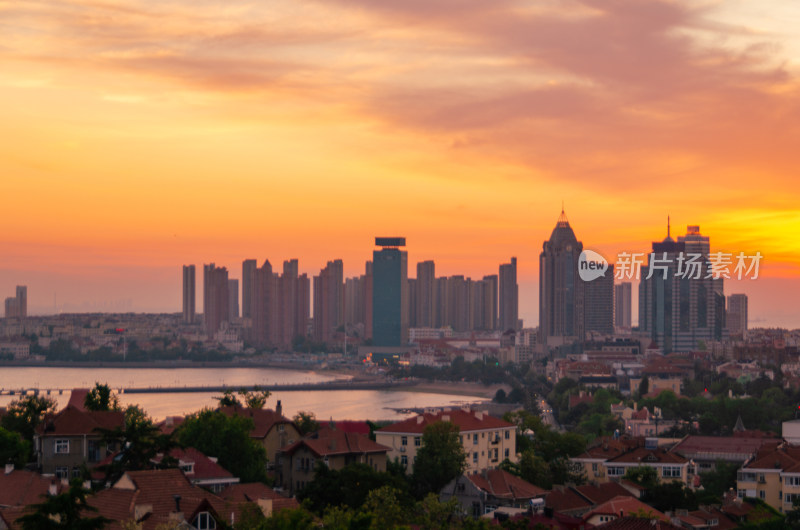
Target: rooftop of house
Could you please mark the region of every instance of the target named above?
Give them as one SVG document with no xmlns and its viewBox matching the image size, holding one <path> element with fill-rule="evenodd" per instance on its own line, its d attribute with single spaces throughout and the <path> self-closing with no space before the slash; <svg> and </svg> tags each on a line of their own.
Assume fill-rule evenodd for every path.
<svg viewBox="0 0 800 530">
<path fill-rule="evenodd" d="M 433 413 L 425 413 L 384 427 L 376 432 L 383 433 L 416 434 L 421 434 L 428 425 L 441 421 L 448 421 L 454 423 L 462 433 L 471 431 L 512 428 L 516 425 L 490 415 L 486 412 L 471 410 L 455 409 L 441 411 Z"/>
<path fill-rule="evenodd" d="M 37 429 L 37 435 L 42 436 L 66 436 L 99 435 L 98 430 L 109 430 L 124 427 L 124 413 L 120 411 L 86 411 L 70 405 L 55 414 L 47 416 Z"/>
<path fill-rule="evenodd" d="M 687 459 L 680 455 L 662 448 L 656 449 L 652 449 L 640 446 L 630 450 L 613 458 L 608 460 L 609 463 L 623 463 L 646 464 L 650 463 L 657 464 L 668 464 L 683 465 L 688 463 Z"/>
<path fill-rule="evenodd" d="M 262 439 L 266 437 L 269 432 L 275 425 L 282 424 L 289 424 L 294 425 L 291 420 L 283 416 L 280 410 L 262 409 L 242 407 L 225 406 L 218 409 L 229 416 L 237 415 L 246 417 L 252 419 L 254 423 L 254 427 L 251 433 L 251 437 Z"/>
<path fill-rule="evenodd" d="M 240 520 L 243 511 L 249 503 L 227 501 L 199 487 L 192 485 L 179 469 L 167 469 L 165 470 L 131 471 L 126 473 L 110 488 L 101 491 L 87 499 L 88 504 L 98 509 L 98 514 L 118 522 L 134 519 L 142 523 L 144 530 L 149 530 L 174 518 L 180 513 L 187 521 L 191 521 L 199 512 L 208 511 L 213 513 L 218 522 L 228 524 L 232 521 Z"/>
<path fill-rule="evenodd" d="M 800 473 L 800 446 L 795 446 L 784 443 L 768 443 L 761 446 L 753 457 L 742 467 L 746 469 L 776 469 L 781 470 L 785 473 Z"/>
<path fill-rule="evenodd" d="M 688 435 L 670 450 L 689 458 L 716 458 L 722 455 L 732 458 L 745 456 L 742 460 L 755 453 L 765 444 L 778 444 L 781 439 L 751 437 L 729 436 L 722 437 L 710 436 Z"/>
<path fill-rule="evenodd" d="M 669 518 L 664 514 L 656 510 L 650 506 L 635 498 L 630 496 L 618 496 L 596 506 L 584 515 L 582 519 L 587 520 L 596 515 L 612 515 L 617 517 L 646 515 L 648 519 L 657 519 L 662 521 L 669 522 Z"/>
<path fill-rule="evenodd" d="M 390 448 L 370 440 L 368 436 L 362 434 L 345 432 L 337 429 L 326 428 L 311 434 L 279 450 L 284 453 L 291 454 L 302 447 L 306 447 L 318 457 L 352 454 L 379 453 L 387 453 Z"/>
<path fill-rule="evenodd" d="M 240 502 L 256 502 L 259 500 L 267 499 L 272 500 L 273 506 L 273 511 L 278 511 L 285 508 L 296 508 L 300 506 L 299 502 L 294 498 L 285 497 L 262 483 L 240 483 L 229 485 L 219 493 L 219 497 L 227 501 Z"/>
<path fill-rule="evenodd" d="M 52 484 L 57 493 L 61 493 L 61 483 L 50 477 L 44 477 L 40 474 L 32 471 L 11 469 L 7 467 L 0 477 L 0 507 L 24 506 L 40 502 L 43 495 L 47 495 Z"/>
<path fill-rule="evenodd" d="M 598 483 L 579 486 L 555 486 L 551 492 L 546 495 L 545 504 L 557 512 L 576 512 L 584 513 L 593 507 L 620 496 L 629 496 L 633 498 L 633 494 L 621 485 L 615 482 Z"/>
<path fill-rule="evenodd" d="M 539 497 L 545 495 L 547 491 L 524 480 L 504 470 L 496 469 L 481 473 L 466 475 L 467 479 L 480 490 L 485 492 L 491 496 L 496 498 L 509 499 L 529 499 Z"/>
</svg>

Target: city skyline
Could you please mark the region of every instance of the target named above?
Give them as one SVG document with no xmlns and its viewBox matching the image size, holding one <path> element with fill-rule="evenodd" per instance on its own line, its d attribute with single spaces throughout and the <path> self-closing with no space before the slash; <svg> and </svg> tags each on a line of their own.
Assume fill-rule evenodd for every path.
<svg viewBox="0 0 800 530">
<path fill-rule="evenodd" d="M 796 184 L 800 130 L 793 118 L 800 107 L 800 35 L 794 28 L 800 5 L 778 0 L 751 3 L 727 0 L 699 5 L 688 0 L 641 2 L 467 2 L 459 6 L 413 2 L 263 2 L 232 7 L 208 3 L 69 0 L 54 7 L 19 2 L 0 6 L 6 38 L 0 53 L 0 97 L 4 103 L 0 165 L 6 203 L 0 215 L 0 290 L 7 292 L 18 284 L 30 285 L 29 314 L 52 312 L 56 306 L 78 310 L 176 311 L 175 266 L 213 261 L 235 271 L 244 256 L 268 255 L 277 260 L 300 258 L 307 275 L 318 271 L 329 259 L 342 259 L 348 276 L 359 273 L 375 233 L 402 233 L 409 239 L 409 262 L 436 259 L 439 274 L 481 277 L 498 259 L 517 256 L 521 319 L 538 321 L 538 253 L 562 202 L 586 247 L 611 257 L 622 251 L 646 251 L 663 233 L 667 214 L 675 226 L 700 225 L 718 250 L 764 254 L 760 279 L 730 289 L 748 294 L 753 324 L 800 326 L 794 300 L 800 297 L 800 189 Z"/>
</svg>

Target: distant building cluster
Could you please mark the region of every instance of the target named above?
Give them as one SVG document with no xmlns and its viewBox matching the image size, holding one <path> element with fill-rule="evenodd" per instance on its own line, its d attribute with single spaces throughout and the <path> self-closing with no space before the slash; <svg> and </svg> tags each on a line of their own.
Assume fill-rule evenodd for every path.
<svg viewBox="0 0 800 530">
<path fill-rule="evenodd" d="M 16 286 L 16 293 L 14 297 L 9 297 L 5 299 L 5 318 L 16 318 L 21 319 L 27 317 L 27 286 Z"/>
<path fill-rule="evenodd" d="M 377 237 L 372 261 L 365 263 L 364 275 L 345 279 L 343 262 L 339 259 L 330 261 L 312 278 L 298 272 L 298 259 L 284 261 L 282 273 L 274 272 L 268 259 L 260 267 L 255 259 L 243 260 L 241 281 L 229 277 L 229 271 L 212 263 L 203 266 L 203 322 L 197 321 L 195 265 L 184 265 L 183 270 L 182 322 L 187 325 L 201 324 L 209 338 L 233 333 L 256 347 L 290 348 L 295 341 L 309 338 L 318 343 L 339 344 L 348 339 L 358 342 L 370 340 L 376 348 L 405 348 L 409 344 L 409 329 L 448 329 L 455 332 L 509 330 L 516 331 L 522 328 L 518 307 L 517 259 L 499 266 L 499 275 L 488 275 L 477 281 L 460 275 L 436 278 L 434 260 L 417 263 L 416 278 L 408 278 L 408 258 L 403 237 Z"/>
</svg>

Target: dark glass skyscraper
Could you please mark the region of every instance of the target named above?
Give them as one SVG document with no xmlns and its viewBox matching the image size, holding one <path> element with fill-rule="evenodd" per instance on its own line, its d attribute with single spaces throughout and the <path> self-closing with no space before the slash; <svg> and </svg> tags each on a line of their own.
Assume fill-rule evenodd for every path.
<svg viewBox="0 0 800 530">
<path fill-rule="evenodd" d="M 549 239 L 543 243 L 543 250 L 540 255 L 540 302 L 539 307 L 541 340 L 546 346 L 556 346 L 577 340 L 582 341 L 584 337 L 584 283 L 578 275 L 578 260 L 584 245 L 577 240 L 563 210 Z"/>
<path fill-rule="evenodd" d="M 405 246 L 405 238 L 376 238 L 375 245 L 383 248 L 373 251 L 373 260 L 372 271 L 373 279 L 372 298 L 373 302 L 372 307 L 373 316 L 372 327 L 373 345 L 378 346 L 402 346 L 408 343 L 408 309 L 407 252 L 398 248 Z"/>
</svg>

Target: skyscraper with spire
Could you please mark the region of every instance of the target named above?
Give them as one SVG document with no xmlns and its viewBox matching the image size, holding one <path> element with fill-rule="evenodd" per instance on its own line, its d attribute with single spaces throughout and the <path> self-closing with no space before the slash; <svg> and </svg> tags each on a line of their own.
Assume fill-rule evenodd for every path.
<svg viewBox="0 0 800 530">
<path fill-rule="evenodd" d="M 546 346 L 556 346 L 577 341 L 582 341 L 584 337 L 584 285 L 578 274 L 578 260 L 583 248 L 582 242 L 578 241 L 562 207 L 561 213 L 549 239 L 543 243 L 543 249 L 540 254 L 539 303 L 540 334 L 542 343 Z"/>
</svg>

